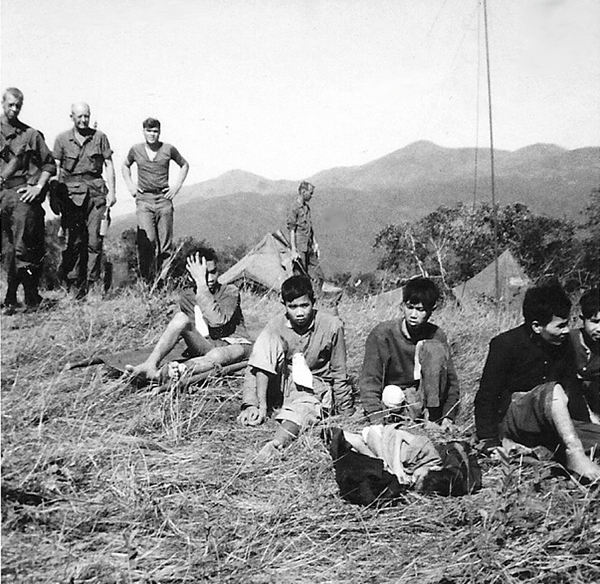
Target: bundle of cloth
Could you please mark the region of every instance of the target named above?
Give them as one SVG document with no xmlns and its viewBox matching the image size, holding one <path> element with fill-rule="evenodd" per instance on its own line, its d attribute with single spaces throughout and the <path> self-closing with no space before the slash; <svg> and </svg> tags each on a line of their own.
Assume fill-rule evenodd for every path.
<svg viewBox="0 0 600 584">
<path fill-rule="evenodd" d="M 408 490 L 450 496 L 460 496 L 474 492 L 481 488 L 481 468 L 468 442 L 456 441 L 436 445 L 426 436 L 412 434 L 397 425 L 373 425 L 365 427 L 361 434 L 350 433 L 337 428 L 329 429 L 324 436 L 334 463 L 335 474 L 342 498 L 356 504 L 367 505 L 395 502 Z"/>
</svg>

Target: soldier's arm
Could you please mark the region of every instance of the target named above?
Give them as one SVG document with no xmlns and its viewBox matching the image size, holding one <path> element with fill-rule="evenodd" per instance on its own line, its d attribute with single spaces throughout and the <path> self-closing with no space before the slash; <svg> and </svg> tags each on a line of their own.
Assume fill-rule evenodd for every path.
<svg viewBox="0 0 600 584">
<path fill-rule="evenodd" d="M 113 206 L 116 202 L 116 184 L 114 164 L 111 156 L 105 159 L 106 171 L 106 180 L 108 189 L 107 202 L 108 207 Z"/>
</svg>

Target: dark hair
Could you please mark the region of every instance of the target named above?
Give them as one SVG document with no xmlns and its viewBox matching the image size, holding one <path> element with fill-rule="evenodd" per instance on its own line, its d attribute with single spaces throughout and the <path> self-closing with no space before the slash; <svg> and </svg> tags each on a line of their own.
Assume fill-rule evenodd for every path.
<svg viewBox="0 0 600 584">
<path fill-rule="evenodd" d="M 206 248 L 200 251 L 201 256 L 208 262 L 211 261 L 217 263 L 218 261 L 218 257 L 214 249 L 210 248 Z"/>
<path fill-rule="evenodd" d="M 430 470 L 425 476 L 419 491 L 426 493 L 435 493 L 444 496 L 461 496 L 467 494 L 468 490 L 463 473 L 459 468 L 451 468 L 447 467 L 437 470 Z"/>
<path fill-rule="evenodd" d="M 581 310 L 582 315 L 584 319 L 589 319 L 591 318 L 600 312 L 600 288 L 594 288 L 584 293 L 581 298 L 579 303 Z"/>
<path fill-rule="evenodd" d="M 309 299 L 314 303 L 315 297 L 311 282 L 308 277 L 300 275 L 294 275 L 284 281 L 281 287 L 281 295 L 284 303 L 292 302 L 292 301 L 305 295 L 308 295 Z"/>
<path fill-rule="evenodd" d="M 439 298 L 440 294 L 438 287 L 433 281 L 428 278 L 420 277 L 416 277 L 409 280 L 405 285 L 403 291 L 403 302 L 408 302 L 416 304 L 421 303 L 425 309 L 429 312 L 433 310 Z"/>
<path fill-rule="evenodd" d="M 142 125 L 144 129 L 158 128 L 159 130 L 161 129 L 161 125 L 159 120 L 155 118 L 149 117 L 143 121 Z"/>
<path fill-rule="evenodd" d="M 571 301 L 557 280 L 552 279 L 528 289 L 525 295 L 522 309 L 525 322 L 529 325 L 536 321 L 543 326 L 547 325 L 552 319 L 555 316 L 563 318 L 568 318 L 571 307 Z"/>
<path fill-rule="evenodd" d="M 306 191 L 313 192 L 315 187 L 310 183 L 306 181 L 302 181 L 299 186 L 298 189 L 299 192 Z"/>
<path fill-rule="evenodd" d="M 15 87 L 10 87 L 5 89 L 2 99 L 5 100 L 8 94 L 12 95 L 13 97 L 17 99 L 21 102 L 23 102 L 24 98 L 22 91 Z"/>
</svg>

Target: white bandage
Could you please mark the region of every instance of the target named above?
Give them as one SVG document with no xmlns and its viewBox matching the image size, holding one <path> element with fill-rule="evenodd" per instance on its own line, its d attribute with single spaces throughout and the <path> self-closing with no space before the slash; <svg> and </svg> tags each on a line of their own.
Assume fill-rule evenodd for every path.
<svg viewBox="0 0 600 584">
<path fill-rule="evenodd" d="M 298 386 L 304 387 L 309 389 L 313 389 L 313 377 L 311 372 L 302 353 L 295 353 L 292 358 L 292 381 Z"/>
<path fill-rule="evenodd" d="M 399 386 L 395 385 L 387 385 L 384 389 L 382 395 L 382 402 L 386 407 L 391 408 L 398 408 L 405 402 L 406 398 L 403 390 Z"/>
</svg>

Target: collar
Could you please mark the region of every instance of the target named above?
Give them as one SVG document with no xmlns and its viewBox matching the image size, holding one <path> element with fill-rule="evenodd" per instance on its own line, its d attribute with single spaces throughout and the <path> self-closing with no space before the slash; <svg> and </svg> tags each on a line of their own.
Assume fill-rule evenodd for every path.
<svg viewBox="0 0 600 584">
<path fill-rule="evenodd" d="M 557 353 L 561 353 L 568 342 L 569 342 L 568 337 L 559 345 L 555 345 L 548 343 L 542 339 L 540 335 L 536 334 L 528 325 L 524 325 L 528 328 L 528 335 L 531 342 L 537 347 L 544 352 L 550 354 Z"/>
<path fill-rule="evenodd" d="M 83 142 L 79 142 L 79 141 L 76 136 L 76 131 L 74 127 L 72 127 L 69 135 L 69 139 L 77 144 L 82 146 L 92 139 L 96 131 L 97 130 L 91 129 L 89 129 L 89 133 L 86 135 L 84 135 L 84 139 Z"/>
<path fill-rule="evenodd" d="M 0 118 L 0 122 L 2 127 L 3 133 L 6 138 L 11 138 L 15 136 L 24 132 L 28 127 L 26 124 L 17 119 L 15 124 L 10 123 L 6 116 L 3 113 Z"/>
<path fill-rule="evenodd" d="M 581 345 L 583 346 L 585 350 L 588 355 L 593 352 L 598 354 L 600 347 L 600 343 L 593 341 L 585 329 L 580 329 L 580 334 L 579 336 Z"/>
<path fill-rule="evenodd" d="M 416 343 L 426 338 L 426 334 L 427 326 L 429 321 L 425 322 L 422 326 L 420 330 L 423 334 L 412 337 L 409 332 L 407 327 L 406 320 L 403 316 L 399 321 L 400 323 L 400 329 L 401 333 L 404 338 L 412 343 Z"/>
<path fill-rule="evenodd" d="M 285 316 L 285 323 L 286 327 L 292 330 L 298 334 L 305 334 L 309 332 L 313 332 L 315 328 L 315 324 L 317 316 L 317 311 L 315 310 L 313 314 L 313 318 L 312 321 L 307 328 L 303 333 L 300 333 L 294 329 L 292 324 L 287 316 L 287 313 Z"/>
</svg>

